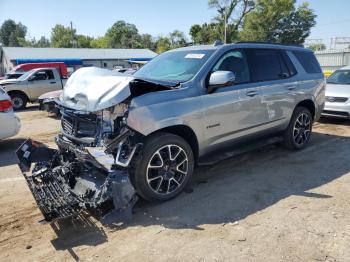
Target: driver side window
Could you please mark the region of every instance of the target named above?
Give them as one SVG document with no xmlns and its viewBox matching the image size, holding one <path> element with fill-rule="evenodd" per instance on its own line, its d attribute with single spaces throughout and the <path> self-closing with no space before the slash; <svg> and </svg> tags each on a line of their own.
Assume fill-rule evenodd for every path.
<svg viewBox="0 0 350 262">
<path fill-rule="evenodd" d="M 235 75 L 235 84 L 244 83 L 250 82 L 250 75 L 246 56 L 244 51 L 242 50 L 233 50 L 223 55 L 213 68 L 213 71 L 230 71 L 234 73 Z"/>
<path fill-rule="evenodd" d="M 52 71 L 46 70 L 42 70 L 44 71 L 38 71 L 35 75 L 33 80 L 49 80 L 54 78 Z"/>
<path fill-rule="evenodd" d="M 40 71 L 36 73 L 33 79 L 34 80 L 36 81 L 45 80 L 47 79 L 47 75 L 45 71 Z"/>
</svg>

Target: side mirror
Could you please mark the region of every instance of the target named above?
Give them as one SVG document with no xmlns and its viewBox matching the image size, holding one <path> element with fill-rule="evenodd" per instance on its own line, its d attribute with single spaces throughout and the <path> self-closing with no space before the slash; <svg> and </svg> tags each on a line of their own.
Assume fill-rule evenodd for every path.
<svg viewBox="0 0 350 262">
<path fill-rule="evenodd" d="M 235 75 L 233 72 L 229 71 L 216 71 L 212 73 L 211 74 L 209 80 L 208 93 L 210 93 L 214 91 L 218 88 L 228 86 L 233 85 L 233 84 L 235 80 Z"/>
</svg>

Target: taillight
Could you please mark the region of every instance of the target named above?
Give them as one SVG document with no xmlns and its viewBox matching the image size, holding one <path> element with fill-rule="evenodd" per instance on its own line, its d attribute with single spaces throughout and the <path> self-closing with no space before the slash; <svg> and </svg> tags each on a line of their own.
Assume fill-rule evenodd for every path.
<svg viewBox="0 0 350 262">
<path fill-rule="evenodd" d="M 9 100 L 4 100 L 0 101 L 0 112 L 4 112 L 9 110 L 12 109 L 12 102 Z"/>
</svg>

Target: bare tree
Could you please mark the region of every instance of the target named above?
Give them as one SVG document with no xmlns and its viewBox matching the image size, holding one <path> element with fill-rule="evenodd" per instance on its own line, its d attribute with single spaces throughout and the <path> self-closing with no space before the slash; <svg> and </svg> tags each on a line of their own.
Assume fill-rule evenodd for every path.
<svg viewBox="0 0 350 262">
<path fill-rule="evenodd" d="M 242 24 L 244 18 L 248 13 L 254 9 L 255 4 L 255 0 L 208 0 L 208 4 L 210 8 L 215 8 L 219 14 L 213 19 L 218 23 L 223 24 L 224 28 L 225 36 L 225 43 L 227 36 L 227 28 L 229 24 L 231 33 L 237 32 Z"/>
</svg>

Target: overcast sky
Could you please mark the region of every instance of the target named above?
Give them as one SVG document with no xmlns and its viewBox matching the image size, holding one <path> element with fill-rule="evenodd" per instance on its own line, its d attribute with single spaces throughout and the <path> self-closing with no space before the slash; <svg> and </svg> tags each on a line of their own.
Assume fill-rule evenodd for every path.
<svg viewBox="0 0 350 262">
<path fill-rule="evenodd" d="M 11 18 L 17 22 L 21 22 L 28 27 L 29 37 L 33 37 L 38 38 L 43 35 L 50 38 L 51 29 L 56 24 L 62 24 L 68 26 L 71 21 L 79 34 L 84 34 L 92 36 L 102 36 L 108 28 L 117 20 L 124 20 L 130 23 L 134 23 L 141 33 L 149 33 L 155 36 L 164 35 L 176 29 L 183 31 L 188 35 L 189 29 L 193 24 L 199 24 L 210 21 L 215 14 L 215 10 L 208 9 L 207 4 L 207 0 L 178 0 L 174 1 L 166 0 L 134 0 L 130 1 L 124 0 L 61 0 L 57 1 L 49 0 L 0 0 L 0 23 L 7 19 Z M 350 0 L 309 0 L 311 8 L 314 9 L 317 15 L 317 25 L 312 31 L 310 38 L 323 39 L 325 44 L 329 45 L 331 37 L 339 36 L 343 37 L 347 36 L 350 37 Z M 297 0 L 298 3 L 304 2 Z"/>
</svg>

